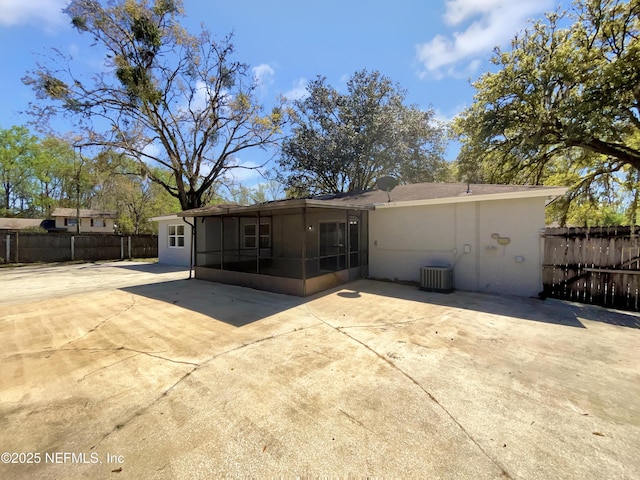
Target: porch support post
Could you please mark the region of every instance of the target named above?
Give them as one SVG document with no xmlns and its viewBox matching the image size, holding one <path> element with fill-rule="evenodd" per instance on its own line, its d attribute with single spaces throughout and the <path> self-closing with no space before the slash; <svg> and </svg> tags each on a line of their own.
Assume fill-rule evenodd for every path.
<svg viewBox="0 0 640 480">
<path fill-rule="evenodd" d="M 260 275 L 260 212 L 258 209 L 257 216 L 256 238 L 257 255 L 256 260 L 256 273 Z"/>
<path fill-rule="evenodd" d="M 351 258 L 350 251 L 350 222 L 349 211 L 347 208 L 346 212 L 345 235 L 345 250 L 346 260 L 345 265 L 348 271 L 350 269 L 350 256 Z M 349 280 L 351 275 L 348 275 Z"/>
<path fill-rule="evenodd" d="M 306 247 L 307 225 L 307 211 L 306 206 L 303 207 L 302 224 L 302 240 L 301 244 L 302 246 L 301 255 L 302 263 L 301 267 L 303 287 L 303 295 L 306 296 L 306 281 L 307 277 L 306 272 Z"/>
<path fill-rule="evenodd" d="M 220 269 L 224 271 L 224 216 L 220 216 L 220 224 L 221 222 L 220 229 L 220 256 L 221 254 L 220 263 Z"/>
</svg>

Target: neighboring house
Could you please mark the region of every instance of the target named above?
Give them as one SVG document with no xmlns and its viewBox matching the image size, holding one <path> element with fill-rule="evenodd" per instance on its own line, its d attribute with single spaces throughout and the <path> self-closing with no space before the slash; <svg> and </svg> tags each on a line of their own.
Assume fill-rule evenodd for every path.
<svg viewBox="0 0 640 480">
<path fill-rule="evenodd" d="M 80 227 L 80 233 L 108 233 L 113 234 L 115 227 L 116 213 L 112 212 L 84 209 L 80 209 L 79 213 Z M 51 215 L 55 220 L 55 226 L 57 230 L 62 231 L 66 230 L 71 233 L 77 232 L 78 222 L 77 210 L 74 208 L 55 208 Z"/>
<path fill-rule="evenodd" d="M 191 256 L 192 234 L 192 228 L 190 224 L 186 222 L 184 218 L 177 216 L 177 213 L 172 215 L 160 216 L 149 219 L 158 222 L 158 251 L 159 263 L 181 266 L 190 266 Z M 188 222 L 193 223 L 192 218 Z"/>
<path fill-rule="evenodd" d="M 43 226 L 44 219 L 37 219 L 15 218 L 0 218 L 0 231 L 16 231 L 28 229 L 34 229 Z"/>
<path fill-rule="evenodd" d="M 197 278 L 303 296 L 312 294 L 354 279 L 365 277 L 420 282 L 422 267 L 447 267 L 453 271 L 455 288 L 530 296 L 542 290 L 542 230 L 545 226 L 545 205 L 567 191 L 565 187 L 423 183 L 398 186 L 389 193 L 380 190 L 269 202 L 250 206 L 217 205 L 181 212 L 177 216 L 192 217 L 195 225 L 195 274 Z"/>
</svg>

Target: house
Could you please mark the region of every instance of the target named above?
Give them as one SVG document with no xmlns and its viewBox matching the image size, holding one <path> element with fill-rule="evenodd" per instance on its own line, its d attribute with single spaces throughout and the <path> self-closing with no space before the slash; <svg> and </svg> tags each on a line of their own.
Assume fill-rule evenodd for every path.
<svg viewBox="0 0 640 480">
<path fill-rule="evenodd" d="M 312 294 L 358 278 L 376 278 L 420 282 L 422 267 L 439 267 L 449 269 L 453 275 L 455 288 L 530 296 L 542 290 L 542 244 L 541 231 L 545 225 L 545 205 L 567 191 L 564 187 L 422 183 L 398 186 L 389 193 L 380 190 L 268 202 L 250 206 L 216 205 L 180 212 L 178 216 L 193 219 L 195 228 L 194 261 L 196 278 L 303 296 Z"/>
<path fill-rule="evenodd" d="M 149 220 L 158 222 L 158 251 L 159 263 L 189 267 L 192 260 L 192 226 L 191 228 L 192 221 L 179 216 L 175 214 L 162 216 L 154 217 Z"/>
<path fill-rule="evenodd" d="M 110 212 L 86 209 L 80 209 L 79 214 L 80 228 L 79 233 L 108 233 L 113 234 L 115 227 L 115 221 L 118 215 L 114 212 Z M 55 228 L 59 231 L 67 231 L 73 233 L 78 232 L 78 211 L 74 208 L 55 208 L 51 215 L 55 220 Z"/>
<path fill-rule="evenodd" d="M 0 231 L 18 231 L 28 229 L 36 229 L 43 226 L 43 222 L 46 220 L 40 219 L 14 218 L 0 218 Z"/>
</svg>

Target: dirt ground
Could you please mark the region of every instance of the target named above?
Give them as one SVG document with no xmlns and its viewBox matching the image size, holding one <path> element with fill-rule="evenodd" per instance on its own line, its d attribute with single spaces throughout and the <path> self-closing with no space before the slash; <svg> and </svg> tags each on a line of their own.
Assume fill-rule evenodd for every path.
<svg viewBox="0 0 640 480">
<path fill-rule="evenodd" d="M 0 479 L 123 478 L 147 479 L 338 477 L 572 479 L 595 478 L 640 479 L 640 318 L 633 314 L 554 301 L 457 292 L 448 295 L 422 292 L 412 287 L 364 280 L 306 299 L 187 279 L 187 272 L 155 264 L 116 262 L 97 264 L 0 269 Z"/>
</svg>

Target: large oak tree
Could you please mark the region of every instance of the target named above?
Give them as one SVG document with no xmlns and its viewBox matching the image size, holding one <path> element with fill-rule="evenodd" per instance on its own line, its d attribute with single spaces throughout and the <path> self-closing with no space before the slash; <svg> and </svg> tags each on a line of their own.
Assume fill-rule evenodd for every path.
<svg viewBox="0 0 640 480">
<path fill-rule="evenodd" d="M 292 135 L 283 142 L 280 164 L 282 171 L 280 178 L 287 186 L 290 195 L 316 194 L 366 190 L 374 186 L 377 178 L 384 175 L 393 175 L 402 183 L 444 180 L 448 174 L 448 163 L 443 159 L 446 142 L 446 134 L 443 126 L 435 122 L 433 109 L 422 110 L 413 105 L 405 106 L 405 92 L 388 78 L 375 71 L 360 70 L 347 81 L 347 93 L 341 93 L 329 85 L 324 77 L 319 77 L 307 86 L 308 96 L 293 103 L 290 115 Z"/>
<path fill-rule="evenodd" d="M 572 188 L 567 199 L 588 202 L 612 193 L 611 189 L 625 185 L 640 169 L 640 2 L 636 0 L 577 0 L 570 11 L 551 13 L 514 38 L 508 51 L 496 50 L 492 61 L 496 69 L 483 75 L 473 84 L 477 90 L 473 104 L 458 118 L 455 128 L 463 143 L 458 162 L 459 174 L 462 179 L 476 181 L 531 183 L 568 183 Z"/>
<path fill-rule="evenodd" d="M 96 56 L 103 56 L 105 68 L 89 78 L 81 76 L 72 66 L 73 61 L 57 51 L 22 80 L 36 90 L 38 101 L 30 106 L 40 125 L 47 125 L 50 115 L 64 114 L 75 123 L 75 145 L 86 147 L 91 146 L 119 151 L 137 160 L 146 174 L 179 200 L 183 209 L 199 207 L 213 197 L 212 187 L 229 169 L 238 167 L 238 153 L 250 147 L 267 147 L 277 140 L 282 117 L 278 108 L 265 115 L 254 94 L 257 85 L 247 66 L 233 59 L 233 47 L 230 36 L 218 40 L 205 28 L 197 35 L 190 34 L 178 23 L 183 11 L 180 0 L 72 0 L 65 11 L 78 32 L 93 37 Z M 170 172 L 171 182 L 155 173 L 158 166 Z"/>
</svg>

